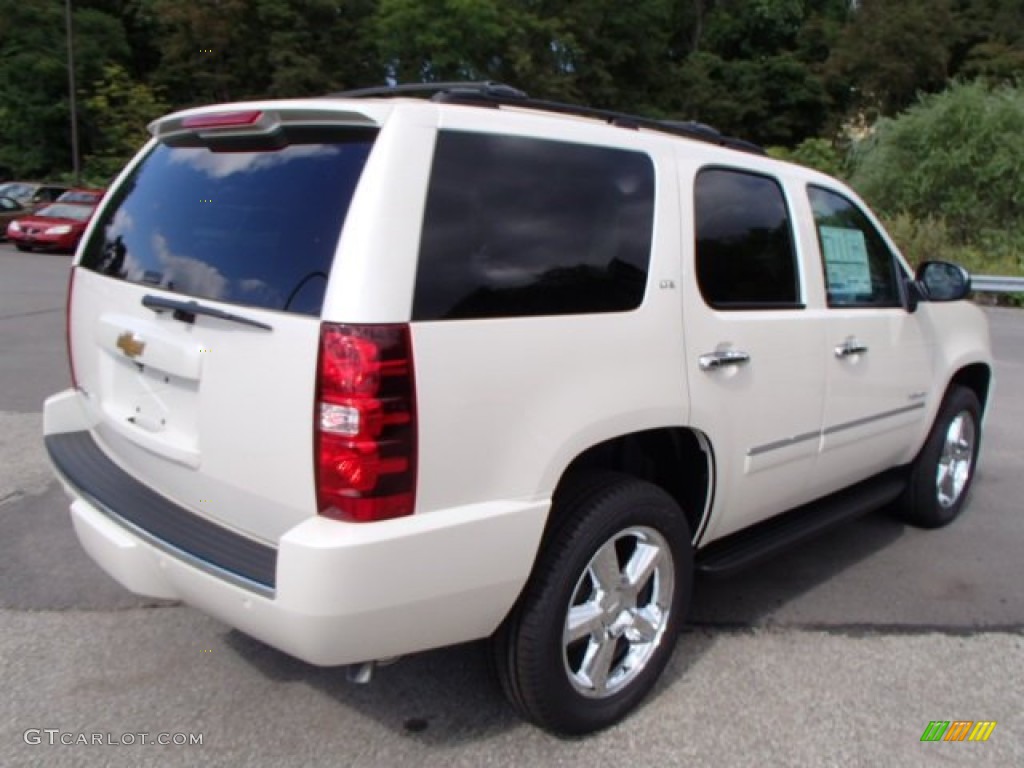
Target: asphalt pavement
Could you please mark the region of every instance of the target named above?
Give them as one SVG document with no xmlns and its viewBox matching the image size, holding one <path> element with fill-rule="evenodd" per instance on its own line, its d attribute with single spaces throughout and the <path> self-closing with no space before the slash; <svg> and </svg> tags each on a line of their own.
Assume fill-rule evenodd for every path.
<svg viewBox="0 0 1024 768">
<path fill-rule="evenodd" d="M 881 514 L 866 516 L 731 580 L 698 582 L 691 622 L 655 695 L 635 715 L 606 732 L 584 739 L 560 740 L 516 720 L 489 677 L 480 643 L 421 654 L 380 670 L 371 686 L 348 684 L 342 670 L 318 669 L 285 656 L 182 605 L 131 596 L 92 564 L 73 537 L 65 498 L 44 462 L 40 408 L 45 396 L 68 386 L 63 332 L 68 256 L 20 253 L 0 244 L 0 667 L 5 695 L 0 700 L 0 766 L 293 766 L 606 766 L 847 766 L 1024 765 L 1024 396 L 1024 311 L 988 309 L 997 359 L 997 391 L 985 432 L 982 462 L 967 510 L 951 527 L 931 533 L 908 528 Z M 922 732 L 932 720 L 997 721 L 986 743 L 921 743 Z M 202 744 L 157 744 L 158 740 L 201 740 Z"/>
</svg>

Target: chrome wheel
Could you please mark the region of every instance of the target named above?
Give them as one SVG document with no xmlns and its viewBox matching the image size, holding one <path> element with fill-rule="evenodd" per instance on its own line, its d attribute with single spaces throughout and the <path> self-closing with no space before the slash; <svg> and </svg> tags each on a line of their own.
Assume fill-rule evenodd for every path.
<svg viewBox="0 0 1024 768">
<path fill-rule="evenodd" d="M 975 423 L 972 414 L 966 411 L 961 411 L 952 419 L 946 432 L 936 470 L 936 490 L 938 503 L 944 508 L 949 508 L 957 502 L 968 482 L 972 469 L 976 438 Z"/>
<path fill-rule="evenodd" d="M 621 690 L 642 672 L 658 648 L 669 622 L 675 581 L 674 562 L 668 543 L 660 533 L 649 527 L 631 527 L 613 536 L 598 549 L 577 581 L 568 605 L 563 632 L 563 661 L 570 683 L 576 691 L 589 698 L 606 698 Z"/>
</svg>

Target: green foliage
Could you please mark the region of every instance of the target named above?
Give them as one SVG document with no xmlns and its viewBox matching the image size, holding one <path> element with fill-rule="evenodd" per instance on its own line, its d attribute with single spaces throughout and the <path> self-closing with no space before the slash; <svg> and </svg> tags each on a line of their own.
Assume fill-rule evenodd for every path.
<svg viewBox="0 0 1024 768">
<path fill-rule="evenodd" d="M 168 107 L 149 86 L 133 81 L 125 69 L 116 63 L 105 67 L 103 78 L 94 84 L 92 95 L 85 102 L 89 128 L 93 133 L 91 145 L 94 151 L 85 158 L 84 172 L 87 177 L 105 186 L 148 138 L 146 127 L 149 122 L 168 111 Z"/>
<path fill-rule="evenodd" d="M 976 243 L 968 244 L 957 243 L 944 220 L 932 217 L 916 218 L 907 213 L 901 213 L 884 221 L 887 230 L 912 265 L 916 266 L 925 260 L 943 260 L 961 265 L 973 274 L 982 274 L 1024 277 L 1024 235 L 1020 232 L 1001 231 L 988 233 Z M 1024 306 L 1024 294 L 980 295 L 987 302 L 1016 306 Z"/>
<path fill-rule="evenodd" d="M 990 82 L 1011 83 L 1024 78 L 1024 7 L 1019 0 L 961 0 L 956 3 L 956 33 L 952 48 L 953 56 L 951 74 L 969 78 L 982 78 Z"/>
<path fill-rule="evenodd" d="M 847 171 L 845 157 L 830 141 L 820 138 L 808 138 L 791 150 L 784 147 L 769 147 L 767 151 L 773 157 L 806 166 L 838 178 L 844 177 Z"/>
<path fill-rule="evenodd" d="M 0 178 L 6 176 L 26 178 L 43 177 L 59 169 L 69 169 L 71 165 L 67 55 L 63 4 L 0 0 Z M 76 7 L 74 12 L 75 48 L 75 69 L 79 95 L 83 84 L 100 77 L 106 63 L 128 59 L 129 51 L 119 20 L 99 10 Z"/>
<path fill-rule="evenodd" d="M 805 137 L 817 133 L 824 125 L 827 113 L 826 95 L 820 83 L 809 70 L 790 54 L 766 56 L 756 60 L 726 60 L 715 54 L 700 52 L 689 57 L 679 73 L 678 106 L 673 110 L 682 116 L 708 123 L 725 132 L 764 144 L 794 145 Z"/>
<path fill-rule="evenodd" d="M 187 3 L 176 0 L 142 0 L 146 21 L 153 29 L 160 60 L 153 79 L 176 107 L 221 101 L 269 97 L 297 97 L 315 95 L 382 80 L 384 69 L 377 61 L 370 20 L 376 6 L 375 0 L 202 0 Z"/>
<path fill-rule="evenodd" d="M 891 115 L 911 104 L 919 91 L 934 92 L 942 89 L 948 79 L 955 22 L 950 0 L 860 0 L 833 51 L 827 66 L 828 85 L 837 103 L 844 109 L 884 115 Z"/>
<path fill-rule="evenodd" d="M 940 92 L 958 72 L 994 85 L 1024 80 L 1024 10 L 1021 0 L 651 0 L 629 4 L 620 0 L 123 0 L 73 0 L 76 71 L 82 150 L 90 173 L 104 175 L 120 163 L 132 140 L 109 134 L 110 116 L 119 114 L 135 127 L 151 109 L 262 97 L 301 97 L 366 85 L 451 79 L 496 79 L 524 89 L 536 96 L 668 118 L 701 120 L 737 136 L 789 149 L 795 160 L 834 172 L 845 169 L 824 149 L 849 124 L 870 127 L 878 116 L 891 116 L 910 105 L 920 92 Z M 0 178 L 66 174 L 71 166 L 64 4 L 55 0 L 0 0 Z"/>
<path fill-rule="evenodd" d="M 1024 226 L 1024 95 L 1023 89 L 1004 86 L 991 89 L 980 83 L 957 83 L 941 94 L 924 97 L 919 103 L 897 118 L 884 120 L 877 125 L 874 135 L 856 148 L 852 182 L 877 209 L 891 215 L 906 212 L 919 219 L 934 217 L 944 219 L 956 243 L 977 243 L 989 233 L 1003 231 L 1020 232 Z"/>
</svg>

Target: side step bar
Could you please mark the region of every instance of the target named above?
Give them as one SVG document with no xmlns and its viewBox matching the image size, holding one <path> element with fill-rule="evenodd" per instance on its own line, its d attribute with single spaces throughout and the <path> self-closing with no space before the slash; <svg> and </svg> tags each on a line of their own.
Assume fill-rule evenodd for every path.
<svg viewBox="0 0 1024 768">
<path fill-rule="evenodd" d="M 704 576 L 725 577 L 771 557 L 788 548 L 820 534 L 838 524 L 878 509 L 897 499 L 907 486 L 904 472 L 894 470 L 875 477 L 832 495 L 800 507 L 714 542 L 696 553 L 696 571 Z"/>
</svg>

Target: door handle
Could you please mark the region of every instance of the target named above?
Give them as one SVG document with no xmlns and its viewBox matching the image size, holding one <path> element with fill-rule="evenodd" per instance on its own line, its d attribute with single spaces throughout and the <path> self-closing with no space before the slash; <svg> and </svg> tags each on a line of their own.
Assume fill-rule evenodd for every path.
<svg viewBox="0 0 1024 768">
<path fill-rule="evenodd" d="M 843 358 L 866 353 L 868 351 L 868 347 L 853 337 L 850 337 L 841 344 L 835 347 L 834 351 L 837 358 Z"/>
<path fill-rule="evenodd" d="M 737 350 L 719 350 L 714 352 L 701 355 L 699 358 L 699 364 L 702 371 L 711 371 L 730 366 L 737 366 L 744 365 L 750 362 L 750 355 L 745 352 Z"/>
</svg>

